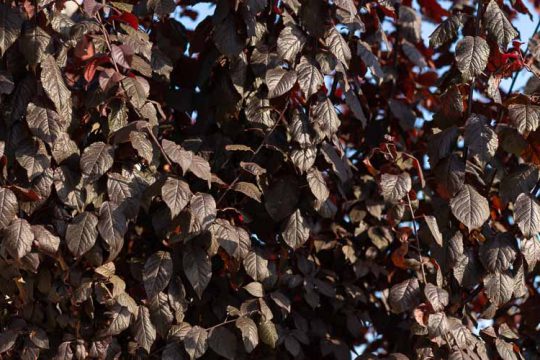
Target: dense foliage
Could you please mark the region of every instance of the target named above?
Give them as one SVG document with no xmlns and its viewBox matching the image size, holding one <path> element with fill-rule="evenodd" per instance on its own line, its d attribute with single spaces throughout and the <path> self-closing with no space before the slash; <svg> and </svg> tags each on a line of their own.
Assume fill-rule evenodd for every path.
<svg viewBox="0 0 540 360">
<path fill-rule="evenodd" d="M 523 54 L 512 22 L 518 12 L 529 13 L 521 0 L 434 1 L 284 0 L 215 0 L 215 10 L 190 31 L 178 19 L 198 16 L 190 7 L 196 1 L 142 0 L 133 3 L 60 0 L 2 1 L 0 11 L 0 359 L 224 358 L 229 359 L 348 359 L 353 352 L 364 351 L 360 358 L 515 359 L 540 357 L 540 288 L 534 271 L 540 256 L 540 180 L 540 81 L 533 75 L 522 93 L 500 91 L 500 82 L 524 69 L 540 74 L 540 37 L 534 36 Z M 437 25 L 428 42 L 422 38 L 422 21 Z"/>
</svg>

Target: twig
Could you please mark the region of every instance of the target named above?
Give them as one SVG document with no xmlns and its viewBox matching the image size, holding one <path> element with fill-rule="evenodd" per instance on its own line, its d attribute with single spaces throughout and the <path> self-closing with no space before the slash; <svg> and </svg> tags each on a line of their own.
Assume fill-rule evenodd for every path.
<svg viewBox="0 0 540 360">
<path fill-rule="evenodd" d="M 398 79 L 397 77 L 399 73 L 397 71 L 399 49 L 400 35 L 400 26 L 399 21 L 396 21 L 395 26 L 395 33 L 396 31 L 393 53 L 393 60 L 392 58 L 393 65 L 393 69 L 396 70 L 396 75 L 393 80 L 390 97 L 392 99 L 395 95 L 397 88 Z M 396 12 L 399 13 L 399 4 L 400 3 L 396 4 Z"/>
<path fill-rule="evenodd" d="M 148 133 L 160 150 L 167 163 L 172 167 L 173 165 L 171 161 L 167 155 L 163 148 L 156 137 L 155 136 L 152 131 L 149 127 L 146 127 Z"/>
<path fill-rule="evenodd" d="M 427 284 L 427 280 L 421 253 L 420 251 L 421 247 L 417 228 L 415 219 L 416 219 L 414 210 L 413 210 L 410 198 L 409 193 L 407 193 L 407 203 L 412 219 L 413 229 L 415 236 L 416 241 L 416 245 L 418 248 L 418 258 L 420 263 L 423 280 L 424 283 Z"/>
<path fill-rule="evenodd" d="M 290 99 L 288 99 L 283 109 L 280 113 L 279 117 L 276 121 L 272 127 L 266 134 L 262 142 L 261 143 L 252 155 L 249 161 L 252 162 L 256 156 L 262 148 L 266 143 L 268 139 L 278 125 L 283 119 L 283 117 L 289 105 Z M 242 173 L 240 172 L 233 181 L 227 188 L 220 197 L 216 203 L 216 205 L 219 205 L 229 191 L 234 187 L 241 177 Z"/>
<path fill-rule="evenodd" d="M 511 84 L 507 93 L 507 95 L 511 95 L 511 94 L 516 83 L 518 77 L 522 69 L 518 69 L 513 75 Z M 499 109 L 499 114 L 498 118 L 497 123 L 500 123 L 502 120 L 504 112 L 504 108 Z M 533 36 L 539 32 L 540 28 L 540 16 L 539 19 L 537 23 L 532 36 Z M 525 50 L 523 53 L 523 58 L 527 56 L 528 55 L 530 42 L 528 42 Z"/>
<path fill-rule="evenodd" d="M 119 67 L 118 67 L 117 63 L 112 54 L 112 47 L 108 33 L 102 21 L 100 14 L 96 12 L 96 18 L 98 21 L 101 29 L 104 35 L 105 40 L 107 47 L 111 53 L 110 57 L 116 72 L 120 73 Z M 172 167 L 172 163 L 165 152 L 158 140 L 155 136 L 150 128 L 146 128 L 148 133 L 160 150 L 167 163 Z M 140 118 L 143 118 L 139 111 L 133 107 L 136 112 Z M 122 83 L 121 84 L 122 88 L 125 93 L 125 90 Z"/>
<path fill-rule="evenodd" d="M 205 328 L 206 331 L 210 331 L 218 327 L 223 326 L 236 321 L 237 320 L 241 317 L 248 317 L 254 314 L 259 313 L 259 310 L 253 310 L 247 314 L 233 319 L 224 321 L 225 322 L 220 323 L 208 328 Z"/>
<path fill-rule="evenodd" d="M 258 310 L 254 310 L 245 315 L 243 315 L 233 319 L 224 321 L 224 322 L 217 324 L 211 327 L 203 329 L 207 332 L 208 332 L 218 327 L 222 326 L 235 322 L 241 317 L 248 317 L 252 315 L 261 312 Z M 166 345 L 154 350 L 151 354 L 149 354 L 150 357 L 154 357 L 158 354 L 165 349 Z"/>
<path fill-rule="evenodd" d="M 466 118 L 467 119 L 469 118 L 472 112 L 475 84 L 475 76 L 470 81 L 470 86 L 469 90 L 468 103 Z M 482 9 L 482 4 L 483 0 L 477 0 L 477 5 L 475 21 L 475 36 L 478 36 L 480 32 L 480 16 Z M 463 155 L 465 164 L 467 163 L 468 153 L 468 147 L 464 145 L 464 150 Z"/>
<path fill-rule="evenodd" d="M 116 71 L 120 74 L 119 68 L 112 54 L 112 47 L 108 33 L 103 23 L 100 15 L 97 11 L 96 16 L 96 17 L 99 23 L 101 29 L 104 35 L 105 41 L 108 48 L 111 54 L 111 59 Z"/>
<path fill-rule="evenodd" d="M 511 84 L 508 91 L 508 94 L 511 94 L 512 92 L 518 76 L 521 71 L 521 68 L 514 73 Z M 532 35 L 533 37 L 540 29 L 540 16 Z M 527 46 L 523 54 L 523 58 L 524 57 L 528 55 L 530 42 L 529 43 L 528 41 Z"/>
</svg>

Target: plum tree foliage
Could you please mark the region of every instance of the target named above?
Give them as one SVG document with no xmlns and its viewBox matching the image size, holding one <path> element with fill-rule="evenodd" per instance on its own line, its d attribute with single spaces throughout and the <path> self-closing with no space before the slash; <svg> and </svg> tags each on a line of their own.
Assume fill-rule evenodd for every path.
<svg viewBox="0 0 540 360">
<path fill-rule="evenodd" d="M 212 14 L 199 14 L 192 8 L 199 0 L 134 0 L 125 2 L 86 0 L 2 0 L 0 8 L 0 359 L 350 359 L 538 359 L 540 290 L 535 270 L 540 257 L 540 95 L 540 35 L 523 40 L 513 24 L 518 13 L 531 15 L 522 0 L 435 1 L 431 0 L 212 0 Z M 502 79 L 514 79 L 520 71 L 533 73 L 522 92 L 500 89 Z M 194 29 L 185 28 L 181 19 L 202 17 Z M 422 24 L 436 25 L 429 39 L 423 38 Z"/>
</svg>

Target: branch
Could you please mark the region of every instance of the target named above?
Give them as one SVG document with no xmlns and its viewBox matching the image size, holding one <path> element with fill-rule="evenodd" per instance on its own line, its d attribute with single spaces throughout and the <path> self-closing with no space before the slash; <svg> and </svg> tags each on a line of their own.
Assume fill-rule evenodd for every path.
<svg viewBox="0 0 540 360">
<path fill-rule="evenodd" d="M 116 61 L 112 55 L 112 48 L 108 32 L 105 27 L 103 23 L 100 15 L 98 11 L 96 14 L 96 18 L 98 21 L 101 29 L 104 35 L 105 41 L 109 51 L 111 60 L 117 72 L 120 73 L 119 68 L 116 62 Z"/>
<path fill-rule="evenodd" d="M 279 123 L 283 120 L 283 117 L 289 105 L 290 99 L 288 99 L 283 109 L 280 113 L 279 117 L 274 124 L 270 130 L 268 131 L 263 140 L 255 151 L 252 155 L 249 161 L 252 162 L 256 156 L 265 144 L 270 136 L 277 127 Z M 229 191 L 234 187 L 241 177 L 242 173 L 240 173 L 227 188 L 220 197 L 216 203 L 216 205 L 219 205 Z"/>
<path fill-rule="evenodd" d="M 469 118 L 472 112 L 473 101 L 475 85 L 475 78 L 473 77 L 470 81 L 469 93 L 468 98 L 468 104 L 466 116 L 466 120 Z M 475 22 L 475 27 L 474 31 L 475 31 L 474 35 L 477 36 L 480 34 L 480 16 L 482 9 L 482 4 L 483 0 L 476 0 L 477 2 L 476 16 L 474 20 Z M 467 163 L 468 153 L 468 147 L 465 145 L 463 155 L 465 164 Z"/>
<path fill-rule="evenodd" d="M 415 220 L 416 218 L 414 210 L 413 210 L 410 198 L 409 193 L 407 193 L 407 203 L 412 219 L 413 229 L 415 236 L 416 241 L 416 245 L 418 249 L 418 259 L 420 263 L 423 280 L 423 281 L 426 285 L 427 281 L 427 280 L 421 253 L 420 248 L 421 250 L 420 239 L 419 241 L 418 231 Z"/>
<path fill-rule="evenodd" d="M 508 91 L 509 96 L 512 92 L 517 79 L 522 69 L 518 69 L 513 75 L 512 81 Z M 531 37 L 538 33 L 540 29 L 540 17 L 533 32 L 533 34 Z M 526 57 L 528 55 L 529 49 L 530 41 L 529 41 L 525 50 L 522 57 Z"/>
</svg>

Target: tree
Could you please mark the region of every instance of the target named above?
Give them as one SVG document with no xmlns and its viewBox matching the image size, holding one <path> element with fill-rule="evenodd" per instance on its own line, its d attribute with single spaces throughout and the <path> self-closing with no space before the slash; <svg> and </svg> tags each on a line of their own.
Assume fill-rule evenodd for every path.
<svg viewBox="0 0 540 360">
<path fill-rule="evenodd" d="M 191 1 L 145 0 L 131 2 L 1 1 L 0 7 L 0 355 L 7 359 L 223 358 L 230 359 L 347 359 L 361 348 L 363 358 L 515 359 L 537 357 L 539 290 L 535 269 L 540 256 L 540 171 L 539 35 L 534 35 L 525 52 L 520 51 L 519 34 L 511 23 L 518 13 L 529 14 L 522 1 L 478 0 L 468 2 L 319 0 L 247 1 L 216 1 L 214 12 L 189 31 L 179 19 L 183 16 L 196 16 Z M 522 93 L 500 90 L 501 80 L 515 77 L 525 67 L 534 74 Z M 422 38 L 422 21 L 437 24 L 428 42 Z"/>
</svg>

